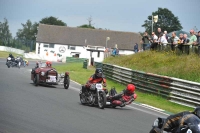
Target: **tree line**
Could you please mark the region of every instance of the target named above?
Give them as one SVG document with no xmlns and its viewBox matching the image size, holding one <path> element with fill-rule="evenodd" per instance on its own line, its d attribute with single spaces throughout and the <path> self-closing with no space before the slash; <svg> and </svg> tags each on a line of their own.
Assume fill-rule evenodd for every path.
<svg viewBox="0 0 200 133">
<path fill-rule="evenodd" d="M 32 22 L 29 18 L 26 23 L 21 23 L 22 28 L 18 29 L 17 33 L 15 38 L 13 38 L 10 32 L 9 27 L 8 21 L 5 17 L 3 22 L 0 22 L 0 45 L 18 48 L 23 49 L 28 51 L 36 49 L 35 48 L 35 44 L 37 32 L 37 28 L 40 22 L 42 24 L 56 25 L 63 26 L 67 26 L 67 24 L 61 20 L 55 17 L 51 16 L 49 17 L 42 18 L 39 22 Z M 152 23 L 152 15 L 158 15 L 158 22 L 153 24 L 154 29 L 160 28 L 168 31 L 168 33 L 174 31 L 181 30 L 182 28 L 181 24 L 178 18 L 171 11 L 166 8 L 158 8 L 158 10 L 149 15 L 142 26 L 143 27 L 144 27 L 146 32 L 151 33 Z M 90 16 L 89 19 L 87 19 L 89 23 L 88 24 L 84 24 L 80 26 L 76 26 L 79 28 L 87 28 L 96 29 L 91 22 L 92 22 L 92 18 Z M 101 29 L 103 28 L 99 28 L 97 29 Z M 156 29 L 155 32 L 157 32 Z"/>
</svg>

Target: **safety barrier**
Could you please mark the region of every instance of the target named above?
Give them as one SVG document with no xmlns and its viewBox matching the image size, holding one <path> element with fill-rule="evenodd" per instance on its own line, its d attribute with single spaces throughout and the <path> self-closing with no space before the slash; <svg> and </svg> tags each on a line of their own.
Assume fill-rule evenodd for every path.
<svg viewBox="0 0 200 133">
<path fill-rule="evenodd" d="M 0 46 L 0 51 L 4 51 L 11 52 L 19 54 L 23 54 L 22 55 L 24 54 L 24 50 L 13 48 L 12 47 Z"/>
<path fill-rule="evenodd" d="M 192 107 L 200 106 L 200 83 L 193 82 L 170 77 L 166 76 L 156 75 L 158 74 L 146 73 L 141 71 L 137 71 L 130 69 L 114 65 L 95 62 L 95 66 L 98 67 L 102 67 L 103 71 L 107 78 L 111 79 L 119 83 L 124 84 L 132 83 L 136 85 L 136 87 L 138 90 L 154 94 L 160 96 L 161 96 L 172 102 L 173 102 L 187 106 Z"/>
</svg>

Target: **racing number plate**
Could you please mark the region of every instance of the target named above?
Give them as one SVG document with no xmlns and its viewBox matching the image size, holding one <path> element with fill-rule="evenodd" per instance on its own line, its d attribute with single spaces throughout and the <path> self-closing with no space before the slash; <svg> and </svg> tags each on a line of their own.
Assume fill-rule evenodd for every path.
<svg viewBox="0 0 200 133">
<path fill-rule="evenodd" d="M 50 79 L 47 79 L 47 82 L 56 82 L 56 76 L 50 76 Z"/>
<path fill-rule="evenodd" d="M 103 88 L 102 85 L 103 84 L 96 84 L 96 88 L 99 90 L 101 90 Z"/>
</svg>

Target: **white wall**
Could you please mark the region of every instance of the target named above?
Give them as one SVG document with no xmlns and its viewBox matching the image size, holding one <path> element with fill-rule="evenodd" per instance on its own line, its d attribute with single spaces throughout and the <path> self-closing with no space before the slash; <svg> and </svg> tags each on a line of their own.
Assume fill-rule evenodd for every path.
<svg viewBox="0 0 200 133">
<path fill-rule="evenodd" d="M 0 51 L 4 51 L 11 52 L 19 54 L 23 54 L 22 55 L 24 54 L 24 50 L 13 48 L 4 46 L 0 46 Z"/>
<path fill-rule="evenodd" d="M 124 50 L 119 50 L 119 54 L 126 55 L 134 54 L 134 51 Z"/>
<path fill-rule="evenodd" d="M 90 51 L 87 51 L 88 47 L 78 46 L 69 46 L 71 47 L 75 47 L 75 50 L 69 49 L 68 46 L 69 45 L 54 44 L 54 48 L 51 48 L 47 47 L 49 48 L 44 47 L 44 45 L 48 45 L 50 44 L 40 43 L 40 54 L 38 54 L 38 49 L 39 43 L 36 43 L 36 54 L 39 55 L 46 60 L 51 60 L 53 61 L 62 60 L 62 59 L 67 57 L 71 57 L 76 54 L 79 54 L 79 58 L 85 58 L 89 59 L 90 57 Z M 97 52 L 93 52 L 92 56 L 94 59 L 94 60 L 99 62 L 103 61 L 104 57 L 104 53 L 102 52 L 100 52 L 100 57 L 97 57 Z M 62 48 L 66 50 L 64 51 L 66 52 L 62 53 L 58 50 L 62 47 Z M 62 54 L 62 56 L 60 57 L 57 56 L 58 52 L 60 54 Z M 49 51 L 54 51 L 54 53 L 53 53 Z M 48 52 L 48 56 L 46 55 L 47 53 Z M 99 50 L 103 50 L 101 49 L 103 48 L 99 49 Z M 53 55 L 56 54 L 56 56 Z M 46 49 L 47 51 L 45 51 Z"/>
</svg>

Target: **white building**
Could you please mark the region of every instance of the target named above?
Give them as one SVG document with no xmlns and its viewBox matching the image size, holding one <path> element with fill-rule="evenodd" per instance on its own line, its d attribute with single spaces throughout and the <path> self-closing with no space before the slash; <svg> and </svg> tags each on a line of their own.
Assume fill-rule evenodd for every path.
<svg viewBox="0 0 200 133">
<path fill-rule="evenodd" d="M 135 43 L 139 43 L 141 39 L 141 37 L 138 33 L 126 32 L 111 31 L 105 30 L 87 29 L 83 28 L 75 28 L 64 26 L 57 26 L 51 25 L 39 24 L 37 37 L 36 42 L 36 54 L 41 57 L 47 60 L 57 61 L 67 57 L 70 57 L 85 58 L 99 62 L 103 61 L 104 57 L 105 49 L 106 45 L 110 48 L 115 48 L 117 43 L 117 46 L 119 50 L 119 54 L 133 54 L 133 48 Z M 109 36 L 110 40 L 107 39 Z"/>
</svg>

